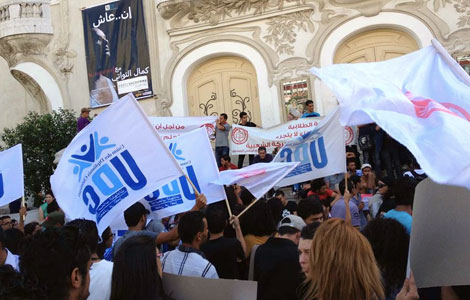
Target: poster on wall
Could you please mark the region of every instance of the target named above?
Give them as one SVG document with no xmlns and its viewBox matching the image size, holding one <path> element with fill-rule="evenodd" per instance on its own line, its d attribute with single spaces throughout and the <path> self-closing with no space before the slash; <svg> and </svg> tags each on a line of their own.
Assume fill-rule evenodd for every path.
<svg viewBox="0 0 470 300">
<path fill-rule="evenodd" d="M 110 104 L 116 101 L 121 97 L 129 93 L 133 93 L 136 99 L 152 97 L 153 93 L 151 82 L 150 61 L 146 33 L 142 0 L 122 0 L 85 9 L 82 12 L 87 70 L 90 95 L 90 104 L 92 108 Z"/>
</svg>

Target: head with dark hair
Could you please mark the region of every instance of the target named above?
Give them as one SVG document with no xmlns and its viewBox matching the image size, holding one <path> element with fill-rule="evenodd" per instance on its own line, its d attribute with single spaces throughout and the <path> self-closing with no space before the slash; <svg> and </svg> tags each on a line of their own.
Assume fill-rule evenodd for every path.
<svg viewBox="0 0 470 300">
<path fill-rule="evenodd" d="M 388 297 L 392 291 L 400 287 L 406 276 L 407 261 L 409 245 L 409 236 L 404 226 L 394 219 L 384 218 L 381 218 L 370 221 L 362 232 L 369 241 L 372 247 L 373 252 L 380 269 L 381 269 L 385 285 L 385 292 Z"/>
<path fill-rule="evenodd" d="M 349 179 L 350 180 L 352 181 L 355 186 L 356 186 L 360 183 L 361 179 L 358 175 L 354 174 L 355 175 L 351 175 Z"/>
<path fill-rule="evenodd" d="M 240 199 L 242 200 L 244 206 L 245 204 L 246 206 L 252 203 L 256 198 L 257 197 L 253 196 L 249 190 L 243 187 L 242 186 L 242 191 L 240 195 Z"/>
<path fill-rule="evenodd" d="M 280 189 L 275 192 L 274 197 L 278 198 L 281 202 L 283 206 L 286 206 L 288 202 L 287 197 L 286 199 L 285 193 L 281 190 Z"/>
<path fill-rule="evenodd" d="M 24 233 L 20 230 L 16 228 L 12 228 L 7 230 L 4 232 L 5 239 L 4 237 L 4 247 L 5 247 L 11 252 L 16 255 L 18 255 L 22 254 L 23 246 L 25 238 L 25 237 Z"/>
<path fill-rule="evenodd" d="M 85 238 L 87 245 L 89 248 L 91 253 L 93 254 L 97 252 L 98 238 L 99 238 L 96 223 L 93 221 L 82 219 L 76 219 L 67 223 L 66 226 L 68 226 L 75 227 L 79 229 L 81 235 Z"/>
<path fill-rule="evenodd" d="M 273 217 L 273 220 L 275 224 L 278 224 L 282 217 L 282 214 L 284 207 L 281 199 L 274 197 L 275 198 L 270 198 L 267 202 L 267 203 L 270 207 L 271 212 Z"/>
<path fill-rule="evenodd" d="M 17 272 L 11 265 L 0 265 L 0 299 L 17 300 L 47 300 L 46 296 L 40 291 L 31 287 L 24 283 L 21 274 Z"/>
<path fill-rule="evenodd" d="M 220 116 L 224 118 L 225 122 L 228 118 L 228 115 L 225 113 L 221 113 Z"/>
<path fill-rule="evenodd" d="M 314 103 L 313 101 L 309 99 L 309 100 L 306 101 L 305 104 L 306 107 L 308 112 L 310 113 L 314 111 Z"/>
<path fill-rule="evenodd" d="M 262 146 L 258 148 L 258 154 L 261 159 L 265 159 L 267 152 L 267 151 L 266 147 Z"/>
<path fill-rule="evenodd" d="M 192 211 L 184 214 L 181 218 L 178 225 L 178 233 L 180 237 L 182 243 L 192 245 L 194 248 L 199 249 L 199 246 L 207 240 L 208 232 L 207 220 L 202 212 L 198 211 Z"/>
<path fill-rule="evenodd" d="M 262 201 L 257 201 L 246 213 L 241 216 L 240 221 L 242 230 L 245 235 L 250 234 L 256 236 L 268 236 L 272 235 L 275 231 L 275 226 L 273 218 L 270 207 L 266 202 Z"/>
<path fill-rule="evenodd" d="M 111 247 L 114 239 L 114 235 L 112 232 L 110 227 L 107 227 L 101 236 L 101 240 L 98 244 L 96 253 L 99 258 L 102 259 L 103 259 L 104 253 L 106 249 Z"/>
<path fill-rule="evenodd" d="M 395 197 L 396 205 L 410 205 L 410 207 L 413 203 L 414 198 L 415 190 L 417 184 L 416 180 L 410 177 L 406 176 L 397 179 L 392 189 Z"/>
<path fill-rule="evenodd" d="M 20 258 L 20 269 L 27 282 L 42 289 L 49 300 L 76 299 L 86 299 L 89 294 L 89 270 L 91 262 L 91 254 L 85 240 L 80 234 L 78 228 L 65 226 L 66 227 L 48 229 L 33 235 L 26 240 L 24 253 Z"/>
<path fill-rule="evenodd" d="M 223 155 L 220 160 L 222 166 L 226 166 L 224 167 L 229 168 L 231 161 L 231 159 L 229 155 Z"/>
<path fill-rule="evenodd" d="M 284 191 L 283 191 L 279 189 L 279 190 L 276 191 L 274 195 L 275 197 L 284 196 L 285 196 L 285 195 Z"/>
<path fill-rule="evenodd" d="M 30 236 L 37 232 L 41 229 L 41 227 L 38 222 L 34 221 L 29 223 L 24 226 L 24 232 L 26 237 Z"/>
<path fill-rule="evenodd" d="M 227 219 L 228 217 L 225 211 L 214 205 L 209 205 L 207 208 L 206 212 L 206 216 L 208 227 L 208 229 L 211 234 L 215 234 L 222 233 L 227 223 Z"/>
<path fill-rule="evenodd" d="M 299 262 L 301 266 L 303 272 L 307 275 L 309 271 L 309 263 L 310 259 L 309 258 L 312 241 L 315 233 L 317 229 L 321 224 L 320 222 L 314 222 L 307 225 L 303 228 L 301 232 L 300 237 L 298 248 L 299 252 Z"/>
<path fill-rule="evenodd" d="M 313 195 L 299 201 L 297 208 L 297 215 L 301 217 L 305 221 L 306 225 L 314 222 L 324 222 L 323 206 L 317 196 Z"/>
<path fill-rule="evenodd" d="M 113 274 L 112 272 L 111 300 L 131 299 L 144 299 L 155 300 L 166 299 L 161 278 L 161 271 L 157 256 L 157 249 L 154 238 L 144 235 L 129 237 L 121 246 L 114 259 Z"/>
<path fill-rule="evenodd" d="M 356 162 L 355 158 L 348 158 L 347 161 L 347 167 L 350 172 L 355 172 L 357 168 Z"/>
<path fill-rule="evenodd" d="M 47 213 L 50 214 L 53 212 L 58 211 L 59 211 L 59 206 L 56 200 L 54 199 L 52 202 L 48 203 L 47 208 Z"/>
<path fill-rule="evenodd" d="M 124 211 L 124 218 L 127 226 L 130 227 L 140 227 L 137 229 L 142 230 L 143 228 L 146 224 L 147 219 L 147 215 L 149 212 L 144 206 L 141 202 L 136 202 L 131 206 Z"/>
<path fill-rule="evenodd" d="M 0 224 L 2 229 L 5 230 L 12 228 L 12 221 L 10 216 L 6 215 L 0 217 Z"/>
<path fill-rule="evenodd" d="M 243 118 L 244 117 L 249 115 L 245 112 L 241 112 L 240 115 L 239 114 L 241 121 Z"/>
<path fill-rule="evenodd" d="M 348 179 L 347 183 L 348 187 L 348 191 L 353 195 L 356 194 L 356 187 L 354 183 L 349 179 Z M 346 188 L 345 179 L 343 179 L 339 184 L 339 190 L 342 196 L 343 195 L 344 195 Z"/>
<path fill-rule="evenodd" d="M 317 178 L 311 182 L 311 187 L 312 191 L 316 193 L 321 194 L 325 193 L 326 189 L 326 184 L 324 180 L 324 178 Z"/>
<path fill-rule="evenodd" d="M 234 186 L 224 186 L 224 187 L 228 202 L 229 202 L 231 210 L 234 210 L 237 205 L 238 205 L 238 201 Z"/>
<path fill-rule="evenodd" d="M 44 201 L 49 204 L 50 204 L 55 201 L 55 198 L 53 193 L 52 190 L 48 190 L 45 192 L 45 196 Z"/>
</svg>

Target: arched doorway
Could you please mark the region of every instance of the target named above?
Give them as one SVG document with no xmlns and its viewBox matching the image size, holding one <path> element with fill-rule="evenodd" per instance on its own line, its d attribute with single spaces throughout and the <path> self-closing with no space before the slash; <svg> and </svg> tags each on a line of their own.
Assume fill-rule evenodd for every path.
<svg viewBox="0 0 470 300">
<path fill-rule="evenodd" d="M 239 123 L 240 120 L 239 115 L 244 110 L 248 115 L 250 120 L 260 126 L 261 122 L 256 72 L 251 63 L 241 57 L 229 56 L 224 56 L 211 59 L 204 62 L 197 67 L 191 74 L 188 79 L 187 90 L 189 114 L 193 116 L 212 115 L 217 115 L 224 112 L 228 114 L 228 123 Z"/>
<path fill-rule="evenodd" d="M 415 39 L 408 34 L 402 31 L 391 29 L 377 29 L 364 32 L 356 35 L 343 42 L 337 50 L 334 59 L 334 63 L 349 63 L 372 62 L 387 60 L 418 50 L 419 47 Z"/>
</svg>

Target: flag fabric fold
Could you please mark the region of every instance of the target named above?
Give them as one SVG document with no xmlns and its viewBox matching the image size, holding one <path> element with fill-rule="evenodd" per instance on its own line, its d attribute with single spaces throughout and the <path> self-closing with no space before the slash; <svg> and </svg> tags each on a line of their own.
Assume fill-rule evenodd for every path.
<svg viewBox="0 0 470 300">
<path fill-rule="evenodd" d="M 69 219 L 83 218 L 95 221 L 100 235 L 112 221 L 131 205 L 154 191 L 160 186 L 183 175 L 181 168 L 157 133 L 131 93 L 113 104 L 98 116 L 73 139 L 64 152 L 56 170 L 50 180 L 52 189 L 59 205 Z"/>
<path fill-rule="evenodd" d="M 299 162 L 299 165 L 288 174 L 276 185 L 280 187 L 340 173 L 346 173 L 346 157 L 344 133 L 344 128 L 339 121 L 339 109 L 337 108 L 325 118 L 320 123 L 317 127 L 308 133 L 300 137 L 292 139 L 282 148 L 276 156 L 273 161 L 278 162 Z"/>
<path fill-rule="evenodd" d="M 0 153 L 0 206 L 8 204 L 13 201 L 23 197 L 24 193 L 24 184 L 23 163 L 22 146 L 23 145 L 19 144 L 1 152 Z"/>
<path fill-rule="evenodd" d="M 256 197 L 257 199 L 261 197 L 273 187 L 299 164 L 298 162 L 273 162 L 269 163 L 258 163 L 236 170 L 227 170 L 219 173 L 219 179 L 211 182 L 220 185 L 228 185 L 237 184 L 246 188 L 250 191 L 252 195 Z"/>
<path fill-rule="evenodd" d="M 311 72 L 322 80 L 335 94 L 340 104 L 341 114 L 340 120 L 343 125 L 360 125 L 374 122 L 386 131 L 393 138 L 408 148 L 415 157 L 423 170 L 436 182 L 470 188 L 470 78 L 436 40 L 432 45 L 412 53 L 386 61 L 374 63 L 344 64 L 333 65 L 322 68 L 312 68 Z"/>
</svg>

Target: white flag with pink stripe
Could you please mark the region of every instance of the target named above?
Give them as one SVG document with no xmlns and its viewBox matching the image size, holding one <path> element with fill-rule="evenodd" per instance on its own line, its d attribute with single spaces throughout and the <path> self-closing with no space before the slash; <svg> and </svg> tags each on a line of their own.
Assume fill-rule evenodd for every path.
<svg viewBox="0 0 470 300">
<path fill-rule="evenodd" d="M 389 135 L 408 148 L 414 155 L 424 171 L 436 182 L 470 188 L 470 78 L 437 41 L 433 40 L 432 45 L 410 54 L 386 61 L 374 63 L 346 64 L 333 65 L 322 68 L 312 68 L 311 72 L 317 76 L 333 90 L 340 104 L 341 112 L 340 122 L 344 125 L 357 125 L 375 122 L 386 131 Z"/>
<path fill-rule="evenodd" d="M 261 197 L 266 193 L 296 167 L 300 162 L 292 162 L 288 163 L 282 162 L 271 162 L 269 163 L 256 163 L 241 169 L 224 171 L 219 173 L 219 179 L 211 182 L 220 185 L 228 185 L 237 184 L 246 188 L 250 191 L 252 195 L 259 199 Z"/>
</svg>

